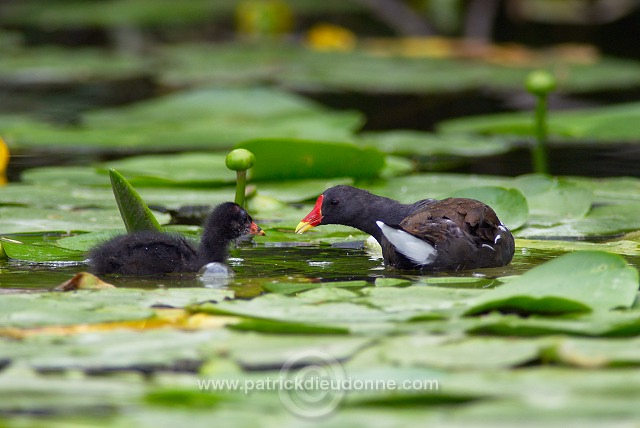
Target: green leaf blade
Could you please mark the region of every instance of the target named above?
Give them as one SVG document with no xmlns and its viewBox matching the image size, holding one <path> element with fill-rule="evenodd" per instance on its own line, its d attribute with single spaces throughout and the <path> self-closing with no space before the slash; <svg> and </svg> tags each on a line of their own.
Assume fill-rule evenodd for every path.
<svg viewBox="0 0 640 428">
<path fill-rule="evenodd" d="M 124 177 L 114 169 L 110 169 L 110 176 L 113 192 L 124 223 L 128 232 L 147 230 L 156 231 L 162 231 L 162 228 L 153 214 L 138 193 Z"/>
</svg>

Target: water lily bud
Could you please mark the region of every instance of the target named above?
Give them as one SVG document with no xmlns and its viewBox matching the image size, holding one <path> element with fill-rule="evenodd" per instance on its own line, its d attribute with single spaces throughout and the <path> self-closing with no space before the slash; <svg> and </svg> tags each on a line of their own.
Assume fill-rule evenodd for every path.
<svg viewBox="0 0 640 428">
<path fill-rule="evenodd" d="M 556 80 L 554 76 L 550 73 L 546 71 L 542 70 L 538 70 L 530 73 L 527 77 L 525 83 L 526 89 L 531 93 L 536 96 L 545 96 L 556 88 Z"/>
<path fill-rule="evenodd" d="M 242 170 L 247 170 L 253 166 L 255 162 L 255 157 L 253 153 L 245 149 L 235 149 L 228 154 L 225 161 L 227 168 L 237 171 Z"/>
<path fill-rule="evenodd" d="M 7 181 L 6 176 L 6 171 L 9 160 L 9 149 L 4 141 L 0 136 L 0 185 L 4 185 Z M 0 256 L 1 259 L 1 253 Z"/>
</svg>

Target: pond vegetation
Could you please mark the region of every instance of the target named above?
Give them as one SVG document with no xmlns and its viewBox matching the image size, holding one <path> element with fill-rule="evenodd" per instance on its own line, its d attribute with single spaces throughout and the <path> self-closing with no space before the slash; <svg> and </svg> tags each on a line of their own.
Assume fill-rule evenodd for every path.
<svg viewBox="0 0 640 428">
<path fill-rule="evenodd" d="M 640 61 L 603 55 L 589 45 L 539 49 L 436 38 L 391 38 L 382 30 L 365 39 L 343 28 L 325 27 L 294 37 L 255 34 L 207 41 L 207 25 L 232 33 L 234 12 L 252 10 L 250 1 L 192 2 L 182 7 L 147 0 L 96 2 L 60 1 L 55 9 L 33 0 L 9 3 L 0 23 L 0 53 L 0 170 L 9 182 L 0 188 L 0 412 L 6 426 L 179 426 L 183 425 L 280 426 L 442 425 L 495 426 L 527 422 L 534 426 L 627 424 L 638 419 L 640 308 L 638 293 L 640 258 L 640 175 L 633 167 L 594 174 L 587 154 L 608 152 L 635 165 L 640 134 Z M 517 238 L 514 259 L 507 267 L 432 273 L 385 268 L 379 248 L 358 230 L 330 224 L 295 235 L 296 226 L 324 190 L 338 184 L 352 185 L 407 204 L 425 198 L 470 197 L 489 204 Z M 233 246 L 228 263 L 236 275 L 224 278 L 191 273 L 158 277 L 88 276 L 87 251 L 115 235 L 141 227 L 176 232 L 198 240 L 203 217 L 214 205 L 236 199 L 266 232 Z M 319 399 L 300 391 L 203 389 L 202 380 L 225 380 L 255 386 L 280 376 L 304 375 L 305 367 L 323 376 L 361 381 L 431 381 L 438 390 L 423 388 L 322 391 Z M 526 76 L 541 69 L 558 82 L 554 92 L 541 94 L 549 109 L 545 132 L 549 174 L 534 173 L 531 152 L 535 134 L 535 97 L 525 91 Z M 289 7 L 301 27 L 338 15 L 357 28 L 370 11 L 363 2 L 263 1 Z M 73 33 L 73 28 L 90 39 L 75 49 L 38 41 Z M 250 150 L 255 159 L 240 166 L 230 150 Z M 119 35 L 130 41 L 107 50 L 106 34 Z M 118 29 L 126 15 L 130 29 Z"/>
</svg>

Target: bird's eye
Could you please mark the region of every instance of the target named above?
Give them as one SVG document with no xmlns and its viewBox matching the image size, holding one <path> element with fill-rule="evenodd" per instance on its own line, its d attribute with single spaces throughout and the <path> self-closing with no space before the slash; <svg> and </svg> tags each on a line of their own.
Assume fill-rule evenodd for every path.
<svg viewBox="0 0 640 428">
<path fill-rule="evenodd" d="M 340 203 L 339 200 L 335 199 L 333 200 L 331 200 L 330 204 L 334 206 L 340 205 L 338 204 Z"/>
</svg>

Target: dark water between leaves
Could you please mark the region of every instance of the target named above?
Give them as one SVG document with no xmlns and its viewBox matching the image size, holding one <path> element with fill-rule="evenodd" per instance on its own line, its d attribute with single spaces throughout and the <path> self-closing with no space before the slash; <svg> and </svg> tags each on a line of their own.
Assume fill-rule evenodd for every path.
<svg viewBox="0 0 640 428">
<path fill-rule="evenodd" d="M 456 287 L 491 287 L 494 278 L 521 274 L 535 266 L 560 254 L 560 252 L 517 248 L 513 262 L 505 267 L 469 271 L 440 273 L 400 271 L 385 267 L 380 256 L 365 249 L 362 241 L 352 241 L 331 245 L 315 245 L 286 242 L 282 243 L 252 244 L 247 242 L 232 250 L 229 264 L 235 272 L 235 277 L 228 281 L 203 281 L 198 275 L 188 274 L 159 277 L 142 277 L 130 278 L 113 276 L 101 278 L 116 286 L 154 289 L 160 287 L 219 287 L 233 289 L 238 297 L 247 298 L 253 297 L 281 284 L 298 284 L 312 287 L 344 281 L 364 281 L 372 285 L 379 278 L 396 278 L 411 281 L 426 281 L 430 278 L 456 277 L 461 279 L 450 284 Z M 2 260 L 0 264 L 0 292 L 47 290 L 55 287 L 80 272 L 89 270 L 85 263 L 35 263 Z M 469 282 L 462 281 L 461 278 L 469 278 Z"/>
</svg>

